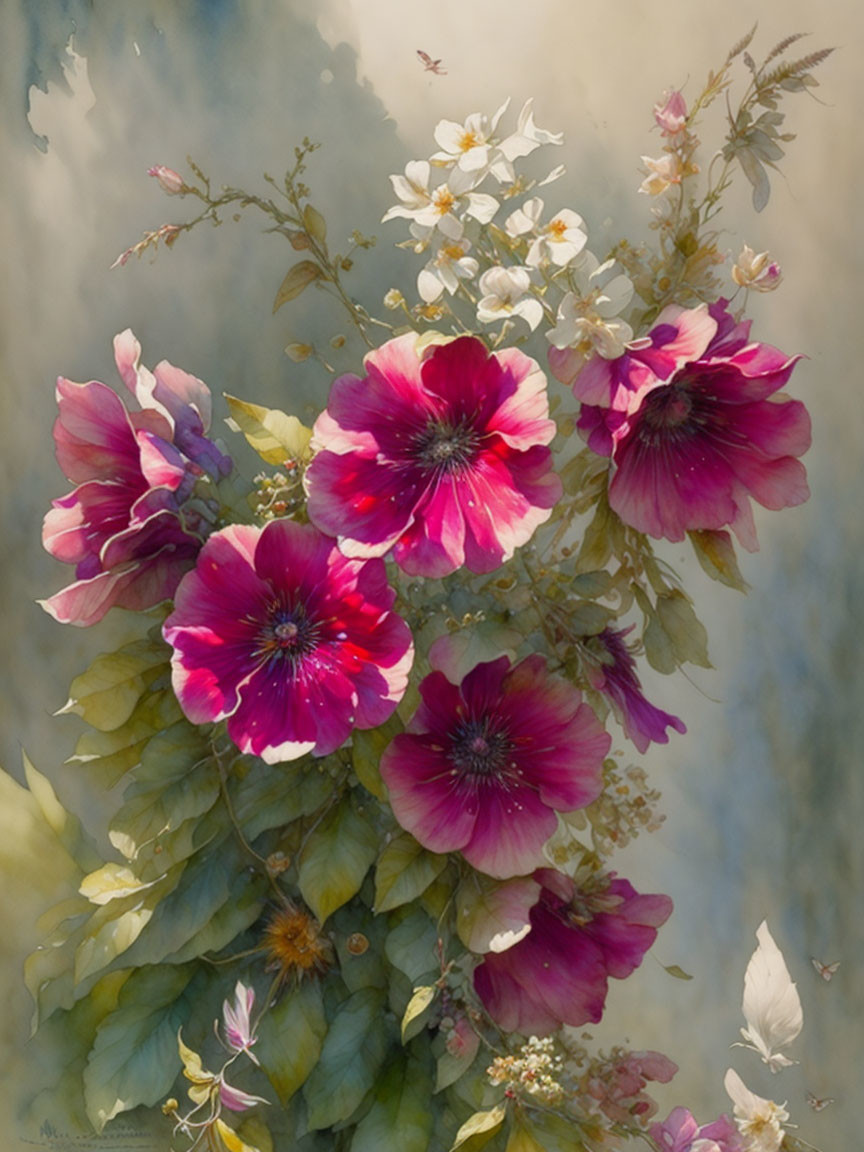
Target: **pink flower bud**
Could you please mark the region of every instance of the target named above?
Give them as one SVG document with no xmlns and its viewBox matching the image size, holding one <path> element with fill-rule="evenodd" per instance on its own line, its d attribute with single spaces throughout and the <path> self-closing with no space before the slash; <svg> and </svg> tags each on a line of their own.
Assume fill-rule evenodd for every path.
<svg viewBox="0 0 864 1152">
<path fill-rule="evenodd" d="M 768 252 L 756 254 L 749 246 L 745 245 L 732 268 L 731 275 L 734 282 L 741 287 L 749 288 L 759 292 L 769 292 L 777 288 L 782 280 L 782 271 L 780 265 L 771 259 Z"/>
<path fill-rule="evenodd" d="M 148 168 L 148 175 L 156 178 L 160 186 L 164 192 L 170 195 L 181 194 L 186 190 L 186 186 L 181 176 L 173 170 L 167 167 L 161 165 Z"/>
<path fill-rule="evenodd" d="M 673 90 L 664 94 L 663 102 L 654 105 L 654 117 L 664 135 L 670 136 L 676 134 L 685 127 L 687 116 L 686 102 L 680 92 Z"/>
</svg>

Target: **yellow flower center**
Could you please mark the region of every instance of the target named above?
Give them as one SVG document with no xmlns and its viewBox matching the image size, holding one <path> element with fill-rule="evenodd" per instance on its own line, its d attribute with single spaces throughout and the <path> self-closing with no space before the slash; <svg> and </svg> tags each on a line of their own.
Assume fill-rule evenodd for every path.
<svg viewBox="0 0 864 1152">
<path fill-rule="evenodd" d="M 549 224 L 548 229 L 550 237 L 553 241 L 563 241 L 567 228 L 566 222 L 560 219 L 555 219 Z"/>
<path fill-rule="evenodd" d="M 459 147 L 462 152 L 466 152 L 478 145 L 479 141 L 475 133 L 471 131 L 466 131 L 459 140 Z"/>
<path fill-rule="evenodd" d="M 433 199 L 433 203 L 439 215 L 443 216 L 447 214 L 456 203 L 456 198 L 445 185 L 436 191 Z"/>
</svg>

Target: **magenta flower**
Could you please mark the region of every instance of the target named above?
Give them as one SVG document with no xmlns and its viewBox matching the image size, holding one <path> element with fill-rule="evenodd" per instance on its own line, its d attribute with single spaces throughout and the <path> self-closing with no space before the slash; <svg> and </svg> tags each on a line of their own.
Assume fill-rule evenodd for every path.
<svg viewBox="0 0 864 1152">
<path fill-rule="evenodd" d="M 681 734 L 686 733 L 686 727 L 680 719 L 652 705 L 643 695 L 640 682 L 636 673 L 636 663 L 625 640 L 632 627 L 622 630 L 606 629 L 596 636 L 585 641 L 587 675 L 592 686 L 607 698 L 626 735 L 642 754 L 646 751 L 650 742 L 668 744 L 667 728 L 673 728 Z"/>
<path fill-rule="evenodd" d="M 799 356 L 790 358 L 769 345 L 749 342 L 750 321 L 736 324 L 722 300 L 709 308 L 666 308 L 647 338 L 615 361 L 594 357 L 575 379 L 574 393 L 584 403 L 578 426 L 593 450 L 613 458 L 614 473 L 609 490 L 609 503 L 624 522 L 649 535 L 679 541 L 689 530 L 732 528 L 743 547 L 753 552 L 758 546 L 749 498 L 772 510 L 801 504 L 809 495 L 804 467 L 797 459 L 810 445 L 810 419 L 802 402 L 773 396 L 786 383 Z"/>
<path fill-rule="evenodd" d="M 391 340 L 365 358 L 367 377 L 344 375 L 334 382 L 327 407 L 315 423 L 313 445 L 318 450 L 306 474 L 309 516 L 321 530 L 338 537 L 340 547 L 348 556 L 383 556 L 392 548 L 396 562 L 411 575 L 444 576 L 464 564 L 474 572 L 489 572 L 508 559 L 548 517 L 562 490 L 548 446 L 556 430 L 548 415 L 545 377 L 535 362 L 513 347 L 490 354 L 481 340 L 467 336 L 428 349 L 421 360 L 416 351 L 416 336 L 410 333 Z"/>
<path fill-rule="evenodd" d="M 658 1104 L 645 1090 L 648 1082 L 669 1083 L 678 1071 L 678 1066 L 661 1052 L 649 1051 L 627 1052 L 622 1055 L 613 1052 L 613 1057 L 601 1064 L 585 1085 L 585 1092 L 596 1101 L 601 1111 L 611 1120 L 618 1123 L 631 1123 L 634 1117 L 638 1117 L 643 1123 L 657 1112 Z"/>
<path fill-rule="evenodd" d="M 553 869 L 539 869 L 533 878 L 541 887 L 539 898 L 529 912 L 531 931 L 508 950 L 488 953 L 474 972 L 474 987 L 490 1016 L 504 1031 L 543 1036 L 566 1024 L 573 1026 L 599 1022 L 603 1013 L 609 976 L 622 980 L 638 967 L 672 910 L 672 901 L 665 895 L 639 895 L 628 882 L 610 873 L 608 887 L 581 892 L 569 877 Z"/>
<path fill-rule="evenodd" d="M 241 750 L 273 764 L 311 753 L 322 757 L 342 745 L 354 727 L 374 728 L 389 718 L 404 693 L 413 656 L 412 636 L 405 622 L 391 609 L 396 594 L 387 582 L 384 562 L 350 560 L 313 527 L 279 519 L 262 528 L 236 524 L 212 535 L 202 549 L 195 569 L 184 577 L 176 593 L 175 608 L 162 631 L 173 648 L 173 685 L 183 710 L 194 724 L 227 719 L 228 734 Z"/>
<path fill-rule="evenodd" d="M 438 669 L 419 684 L 422 701 L 406 732 L 397 736 L 384 753 L 380 767 L 396 818 L 422 845 L 436 852 L 460 851 L 472 866 L 499 879 L 527 873 L 543 861 L 542 847 L 557 827 L 556 812 L 581 808 L 595 800 L 602 789 L 602 763 L 612 741 L 594 713 L 574 687 L 548 674 L 544 657 L 535 654 L 512 666 L 507 656 L 476 666 L 457 687 Z"/>
<path fill-rule="evenodd" d="M 652 1125 L 648 1133 L 664 1152 L 743 1152 L 743 1141 L 736 1127 L 729 1117 L 725 1114 L 711 1124 L 700 1127 L 688 1109 L 676 1106 L 664 1122 Z"/>
<path fill-rule="evenodd" d="M 59 414 L 53 430 L 59 467 L 78 488 L 54 502 L 43 527 L 43 544 L 55 558 L 76 566 L 76 581 L 41 605 L 59 621 L 83 626 L 98 622 L 113 605 L 140 611 L 171 597 L 201 546 L 204 504 L 188 505 L 197 481 L 206 473 L 215 479 L 231 470 L 231 461 L 205 435 L 209 422 L 209 391 L 204 383 L 163 361 L 153 375 L 138 365 L 140 346 L 129 329 L 115 337 L 114 348 L 118 370 L 137 400 L 138 410 L 128 411 L 116 393 L 98 381 L 80 384 L 59 377 L 57 387 Z"/>
</svg>

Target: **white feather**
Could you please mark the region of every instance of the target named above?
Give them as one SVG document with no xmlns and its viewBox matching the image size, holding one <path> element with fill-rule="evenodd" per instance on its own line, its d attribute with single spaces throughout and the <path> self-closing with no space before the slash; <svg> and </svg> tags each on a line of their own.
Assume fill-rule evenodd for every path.
<svg viewBox="0 0 864 1152">
<path fill-rule="evenodd" d="M 781 952 L 763 920 L 757 931 L 758 946 L 748 964 L 745 974 L 742 1009 L 748 1027 L 739 1030 L 746 1043 L 742 1045 L 756 1051 L 773 1072 L 795 1063 L 780 1052 L 795 1040 L 803 1027 L 803 1015 L 800 999 Z"/>
</svg>

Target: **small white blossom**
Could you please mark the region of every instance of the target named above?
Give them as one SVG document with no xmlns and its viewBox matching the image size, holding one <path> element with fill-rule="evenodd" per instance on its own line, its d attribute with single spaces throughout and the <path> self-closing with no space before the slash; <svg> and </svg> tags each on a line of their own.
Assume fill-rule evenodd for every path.
<svg viewBox="0 0 864 1152">
<path fill-rule="evenodd" d="M 683 173 L 683 167 L 679 156 L 675 153 L 668 153 L 656 160 L 646 156 L 642 156 L 642 164 L 648 169 L 648 174 L 637 191 L 653 196 L 659 195 L 667 190 L 670 186 L 680 184 Z"/>
<path fill-rule="evenodd" d="M 732 279 L 739 286 L 762 292 L 773 291 L 782 280 L 782 271 L 779 264 L 771 260 L 768 251 L 758 254 L 745 244 L 731 270 Z"/>
<path fill-rule="evenodd" d="M 521 316 L 533 331 L 541 321 L 543 314 L 542 303 L 532 296 L 526 296 L 531 286 L 529 269 L 518 267 L 494 267 L 487 270 L 480 278 L 479 286 L 482 296 L 478 304 L 477 317 L 480 322 L 491 323 L 512 316 Z"/>
<path fill-rule="evenodd" d="M 522 207 L 511 214 L 505 223 L 505 228 L 510 235 L 516 237 L 532 232 L 535 237 L 526 258 L 526 266 L 539 267 L 542 263 L 549 261 L 562 268 L 578 256 L 587 241 L 587 236 L 583 229 L 584 222 L 578 214 L 569 209 L 562 209 L 545 226 L 539 224 L 545 202 L 537 196 L 525 202 Z"/>
<path fill-rule="evenodd" d="M 736 1123 L 744 1139 L 747 1152 L 779 1152 L 784 1138 L 783 1123 L 790 1118 L 785 1105 L 779 1105 L 756 1095 L 747 1089 L 736 1072 L 729 1068 L 724 1079 L 724 1085 L 732 1102 Z"/>
<path fill-rule="evenodd" d="M 477 260 L 466 255 L 471 246 L 465 238 L 460 240 L 442 244 L 433 258 L 418 275 L 418 291 L 421 298 L 426 304 L 435 302 L 445 289 L 451 296 L 457 291 L 460 279 L 471 279 L 476 276 L 479 268 Z"/>
<path fill-rule="evenodd" d="M 457 214 L 457 210 L 483 224 L 490 222 L 498 208 L 498 201 L 490 195 L 471 191 L 475 184 L 474 175 L 453 168 L 449 181 L 429 190 L 430 164 L 425 161 L 411 161 L 406 167 L 405 176 L 391 175 L 391 183 L 401 203 L 389 209 L 382 219 L 382 223 L 394 218 L 407 218 L 419 226 L 411 231 L 421 242 L 429 237 L 436 228 L 450 240 L 461 240 L 464 228 L 463 221 Z"/>
<path fill-rule="evenodd" d="M 509 98 L 496 112 L 491 119 L 480 113 L 471 113 L 462 125 L 450 120 L 441 120 L 434 131 L 434 137 L 441 150 L 431 157 L 432 163 L 449 167 L 454 166 L 466 172 L 485 174 L 488 169 L 492 152 L 494 134 L 499 121 L 509 104 Z"/>
<path fill-rule="evenodd" d="M 547 338 L 555 348 L 574 348 L 586 358 L 595 352 L 606 358 L 612 359 L 622 355 L 626 345 L 633 337 L 632 328 L 625 322 L 616 318 L 630 303 L 633 293 L 633 284 L 627 276 L 621 273 L 612 275 L 617 267 L 613 259 L 601 265 L 593 253 L 584 251 L 574 266 L 572 274 L 577 290 L 566 294 L 559 305 L 556 326 L 547 333 Z"/>
<path fill-rule="evenodd" d="M 490 166 L 490 171 L 500 183 L 512 183 L 515 179 L 514 160 L 529 155 L 539 147 L 547 144 L 559 146 L 563 143 L 563 133 L 553 133 L 539 128 L 535 125 L 533 117 L 533 99 L 528 99 L 518 115 L 516 131 L 504 139 L 498 146 Z"/>
</svg>

